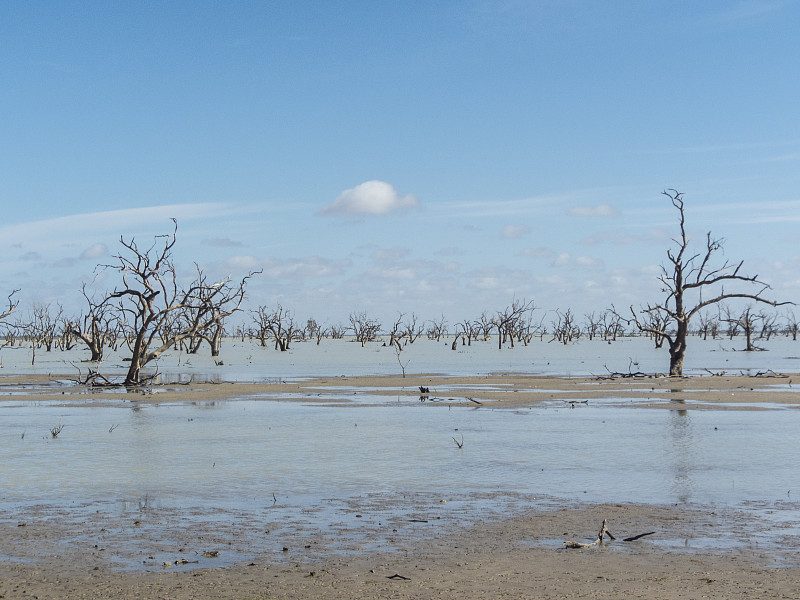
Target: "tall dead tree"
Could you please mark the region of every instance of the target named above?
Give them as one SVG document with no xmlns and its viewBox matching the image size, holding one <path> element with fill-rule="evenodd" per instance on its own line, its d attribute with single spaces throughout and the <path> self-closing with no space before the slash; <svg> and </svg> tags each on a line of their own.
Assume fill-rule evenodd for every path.
<svg viewBox="0 0 800 600">
<path fill-rule="evenodd" d="M 717 253 L 722 249 L 723 240 L 712 238 L 711 233 L 707 232 L 705 249 L 692 254 L 685 226 L 685 211 L 683 194 L 673 189 L 663 191 L 679 214 L 679 236 L 673 239 L 675 250 L 667 249 L 668 265 L 662 265 L 659 278 L 666 296 L 660 304 L 650 304 L 640 309 L 639 314 L 631 307 L 632 320 L 641 332 L 664 337 L 668 344 L 670 363 L 669 372 L 671 376 L 682 376 L 690 321 L 695 315 L 706 307 L 733 299 L 746 299 L 775 306 L 792 303 L 768 300 L 762 296 L 771 287 L 754 276 L 741 274 L 742 261 L 736 264 L 725 261 L 719 267 L 714 264 Z M 754 292 L 738 291 L 740 287 L 758 289 Z M 655 315 L 660 315 L 659 326 L 652 325 Z"/>
<path fill-rule="evenodd" d="M 177 239 L 177 223 L 173 218 L 174 228 L 172 234 L 156 236 L 152 245 L 146 250 L 140 249 L 133 238 L 128 241 L 121 237 L 120 242 L 124 250 L 116 256 L 116 264 L 103 266 L 107 269 L 119 271 L 123 282 L 108 296 L 107 301 L 114 302 L 131 354 L 129 368 L 124 381 L 125 386 L 137 386 L 144 382 L 142 369 L 166 351 L 183 341 L 211 329 L 223 319 L 238 310 L 244 298 L 247 281 L 256 273 L 252 272 L 233 285 L 230 277 L 218 282 L 209 282 L 198 266 L 197 277 L 186 287 L 179 286 L 176 270 L 172 260 L 172 251 Z M 164 339 L 157 339 L 166 324 L 176 314 L 182 315 L 169 328 L 169 335 Z"/>
</svg>

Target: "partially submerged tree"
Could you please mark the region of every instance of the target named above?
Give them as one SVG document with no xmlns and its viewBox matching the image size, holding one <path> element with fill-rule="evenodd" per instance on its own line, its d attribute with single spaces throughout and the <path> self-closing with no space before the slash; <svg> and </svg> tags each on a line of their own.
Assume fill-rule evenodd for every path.
<svg viewBox="0 0 800 600">
<path fill-rule="evenodd" d="M 720 267 L 714 264 L 718 252 L 722 249 L 723 240 L 712 238 L 709 231 L 706 236 L 706 248 L 692 254 L 686 230 L 683 194 L 673 189 L 663 191 L 679 214 L 679 236 L 673 239 L 677 250 L 667 249 L 668 264 L 661 267 L 662 272 L 659 278 L 666 296 L 661 304 L 649 304 L 640 310 L 641 319 L 631 305 L 630 309 L 635 324 L 640 331 L 657 336 L 661 336 L 667 341 L 670 357 L 669 375 L 682 376 L 690 323 L 691 319 L 706 307 L 733 299 L 745 299 L 774 306 L 792 303 L 767 300 L 763 295 L 771 287 L 754 276 L 741 274 L 742 261 L 734 265 L 725 260 Z M 740 286 L 746 290 L 755 287 L 756 291 L 739 291 Z"/>
<path fill-rule="evenodd" d="M 292 341 L 298 332 L 298 327 L 294 320 L 294 316 L 291 310 L 285 309 L 278 303 L 275 309 L 270 309 L 263 305 L 258 307 L 255 311 L 251 311 L 253 320 L 257 327 L 257 336 L 262 346 L 266 346 L 266 340 L 270 338 L 274 338 L 275 349 L 283 352 L 288 350 Z"/>
<path fill-rule="evenodd" d="M 352 312 L 349 317 L 355 341 L 360 342 L 363 348 L 367 342 L 375 341 L 381 328 L 380 323 L 376 320 L 368 317 L 366 312 Z"/>
<path fill-rule="evenodd" d="M 225 318 L 238 310 L 244 298 L 246 282 L 256 273 L 251 272 L 234 285 L 230 277 L 218 282 L 209 282 L 198 266 L 196 278 L 186 287 L 180 286 L 172 257 L 172 250 L 176 242 L 177 223 L 173 218 L 174 228 L 172 234 L 156 236 L 152 245 L 146 250 L 140 249 L 133 238 L 129 241 L 119 238 L 124 251 L 116 256 L 117 263 L 104 268 L 119 271 L 123 283 L 109 295 L 107 300 L 116 302 L 116 309 L 131 352 L 130 363 L 124 382 L 125 386 L 136 386 L 143 382 L 142 368 L 166 351 L 186 339 L 211 330 Z M 158 337 L 166 330 L 170 332 L 165 339 Z M 182 318 L 172 319 L 177 313 Z M 164 327 L 169 320 L 170 326 Z"/>
<path fill-rule="evenodd" d="M 87 303 L 87 310 L 84 314 L 70 322 L 68 328 L 73 335 L 85 343 L 91 354 L 90 362 L 98 362 L 102 360 L 105 347 L 112 342 L 116 335 L 118 327 L 118 317 L 113 310 L 114 306 L 104 300 L 100 302 L 96 301 L 87 293 L 85 284 L 81 290 Z"/>
</svg>

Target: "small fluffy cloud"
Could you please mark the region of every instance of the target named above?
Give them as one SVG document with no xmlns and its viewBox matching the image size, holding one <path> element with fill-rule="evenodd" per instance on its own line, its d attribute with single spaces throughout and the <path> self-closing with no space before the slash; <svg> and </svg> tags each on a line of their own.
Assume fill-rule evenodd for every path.
<svg viewBox="0 0 800 600">
<path fill-rule="evenodd" d="M 612 217 L 620 214 L 617 209 L 607 204 L 601 204 L 596 206 L 592 206 L 574 207 L 569 210 L 569 214 L 572 216 L 587 217 Z"/>
<path fill-rule="evenodd" d="M 402 196 L 388 183 L 377 180 L 371 180 L 344 191 L 330 204 L 318 212 L 323 215 L 336 215 L 359 214 L 383 215 L 388 213 L 417 207 L 419 203 L 418 198 L 411 194 Z"/>
<path fill-rule="evenodd" d="M 503 228 L 502 233 L 503 237 L 509 239 L 516 239 L 530 232 L 530 227 L 525 225 L 507 225 Z"/>
<path fill-rule="evenodd" d="M 83 251 L 80 256 L 81 259 L 96 259 L 101 258 L 108 255 L 108 248 L 105 244 L 101 243 L 95 243 Z"/>
</svg>

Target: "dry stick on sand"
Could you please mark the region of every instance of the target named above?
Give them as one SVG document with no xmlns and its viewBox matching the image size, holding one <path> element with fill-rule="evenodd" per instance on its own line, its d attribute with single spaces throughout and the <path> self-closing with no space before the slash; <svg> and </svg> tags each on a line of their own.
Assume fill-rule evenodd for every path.
<svg viewBox="0 0 800 600">
<path fill-rule="evenodd" d="M 604 519 L 600 530 L 597 539 L 590 543 L 582 543 L 574 541 L 570 541 L 564 542 L 564 547 L 572 549 L 589 547 L 602 544 L 603 538 L 607 535 L 612 540 L 616 539 L 607 528 L 607 520 Z"/>
<path fill-rule="evenodd" d="M 590 543 L 584 543 L 573 541 L 564 542 L 565 548 L 574 549 L 585 548 L 600 545 L 602 545 L 604 536 L 608 536 L 611 541 L 616 539 L 607 528 L 607 520 L 604 519 L 599 533 L 597 539 Z M 622 540 L 625 542 L 635 541 L 643 537 L 651 535 L 656 532 L 652 531 L 625 538 Z"/>
</svg>

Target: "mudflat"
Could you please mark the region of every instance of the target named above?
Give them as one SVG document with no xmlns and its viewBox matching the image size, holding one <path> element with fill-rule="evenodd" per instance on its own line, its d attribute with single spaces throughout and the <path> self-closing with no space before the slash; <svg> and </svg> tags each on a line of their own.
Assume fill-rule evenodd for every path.
<svg viewBox="0 0 800 600">
<path fill-rule="evenodd" d="M 176 515 L 153 515 L 151 524 L 131 521 L 129 517 L 84 511 L 82 519 L 60 518 L 57 508 L 31 508 L 21 520 L 19 512 L 0 514 L 0 598 L 167 598 L 171 599 L 394 598 L 797 598 L 800 593 L 800 553 L 790 529 L 785 536 L 733 509 L 699 505 L 584 504 L 578 499 L 560 506 L 527 507 L 512 515 L 479 514 L 465 525 L 454 522 L 386 523 L 393 550 L 386 552 L 362 534 L 359 543 L 337 551 L 335 540 L 308 530 L 303 539 L 275 540 L 276 551 L 217 567 L 212 553 L 199 562 L 203 552 L 234 553 L 238 538 L 246 545 L 251 529 L 264 526 L 241 516 L 233 522 L 209 519 L 184 533 L 185 547 L 174 549 L 175 562 L 142 561 L 141 568 L 121 568 L 111 558 L 115 544 L 130 544 L 159 536 L 159 527 L 181 526 Z M 325 390 L 368 390 L 370 394 L 425 396 L 427 401 L 514 407 L 536 403 L 648 398 L 635 406 L 648 410 L 680 407 L 690 410 L 766 409 L 768 404 L 798 405 L 796 376 L 732 377 L 575 379 L 531 377 L 520 374 L 500 374 L 487 377 L 442 377 L 436 376 L 329 378 L 262 384 L 224 383 L 175 386 L 153 393 L 133 391 L 138 401 L 155 402 L 246 397 L 271 399 L 285 394 L 308 401 L 327 401 Z M 88 396 L 99 404 L 124 402 L 119 393 L 54 386 L 51 379 L 7 376 L 0 380 L 2 386 L 24 385 L 30 397 L 70 403 L 78 392 L 84 406 Z M 616 539 L 580 549 L 566 549 L 564 541 L 592 542 L 605 519 Z M 714 543 L 723 530 L 725 542 Z M 623 539 L 649 534 L 629 542 Z"/>
</svg>

